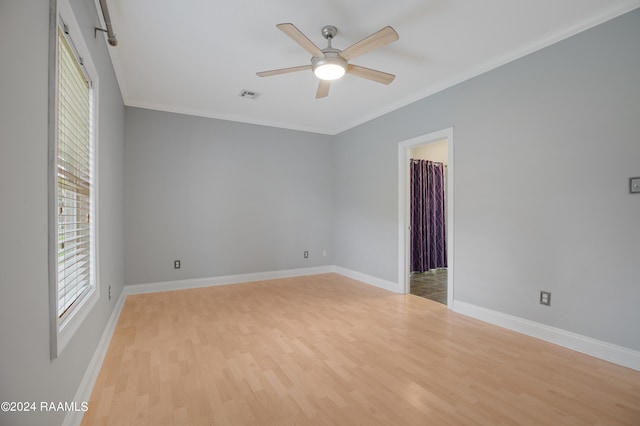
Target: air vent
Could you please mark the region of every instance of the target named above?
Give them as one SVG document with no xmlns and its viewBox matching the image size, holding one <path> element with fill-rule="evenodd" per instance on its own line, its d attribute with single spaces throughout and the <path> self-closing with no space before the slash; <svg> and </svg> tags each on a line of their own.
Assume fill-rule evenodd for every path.
<svg viewBox="0 0 640 426">
<path fill-rule="evenodd" d="M 254 91 L 244 89 L 240 92 L 239 96 L 244 98 L 251 99 L 257 99 L 260 95 L 260 94 Z"/>
</svg>

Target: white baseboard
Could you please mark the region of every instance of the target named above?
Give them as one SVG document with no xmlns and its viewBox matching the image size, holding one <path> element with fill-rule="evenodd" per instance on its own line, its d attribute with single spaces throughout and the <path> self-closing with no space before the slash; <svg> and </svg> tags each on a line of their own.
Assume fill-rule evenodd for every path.
<svg viewBox="0 0 640 426">
<path fill-rule="evenodd" d="M 307 268 L 284 270 L 222 276 L 192 279 L 151 283 L 129 285 L 125 285 L 126 294 L 138 294 L 177 290 L 242 283 L 285 278 L 300 276 L 314 275 L 334 272 L 334 266 L 320 266 Z"/>
<path fill-rule="evenodd" d="M 396 293 L 401 293 L 398 283 L 393 282 L 382 279 L 338 266 L 334 266 L 332 271 L 339 274 L 362 282 L 370 285 L 390 291 Z"/>
<path fill-rule="evenodd" d="M 123 289 L 115 305 L 111 315 L 99 341 L 95 351 L 89 363 L 73 400 L 78 403 L 85 402 L 89 402 L 91 394 L 104 360 L 113 334 L 125 301 L 126 295 Z M 67 412 L 62 424 L 64 426 L 78 426 L 81 424 L 84 412 L 72 410 Z"/>
<path fill-rule="evenodd" d="M 179 290 L 204 287 L 226 285 L 293 277 L 323 274 L 334 272 L 370 285 L 390 291 L 399 293 L 399 285 L 396 283 L 365 274 L 345 268 L 331 265 L 324 266 L 295 269 L 231 275 L 201 278 L 171 281 L 125 285 L 124 288 L 125 295 L 134 294 L 139 294 Z"/>
<path fill-rule="evenodd" d="M 455 299 L 453 309 L 454 311 L 480 320 L 561 346 L 610 362 L 636 370 L 640 371 L 640 352 L 620 346 L 598 340 L 564 330 L 531 321 L 457 300 Z"/>
</svg>

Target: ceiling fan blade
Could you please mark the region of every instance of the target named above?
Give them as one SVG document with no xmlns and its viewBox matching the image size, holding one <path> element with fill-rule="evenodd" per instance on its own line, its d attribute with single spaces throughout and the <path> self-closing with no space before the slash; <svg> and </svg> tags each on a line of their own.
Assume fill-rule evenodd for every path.
<svg viewBox="0 0 640 426">
<path fill-rule="evenodd" d="M 303 66 L 299 66 L 280 69 L 265 71 L 255 73 L 260 77 L 264 77 L 283 74 L 301 71 L 307 70 L 311 70 L 311 65 L 307 65 Z"/>
<path fill-rule="evenodd" d="M 340 54 L 344 59 L 348 61 L 358 56 L 362 55 L 399 39 L 397 32 L 392 27 L 388 26 L 384 28 L 347 48 L 343 50 Z"/>
<path fill-rule="evenodd" d="M 395 79 L 395 75 L 376 70 L 371 69 L 364 67 L 349 64 L 348 67 L 347 73 L 352 75 L 370 80 L 384 84 L 388 85 Z"/>
<path fill-rule="evenodd" d="M 316 99 L 318 99 L 323 98 L 328 96 L 331 83 L 331 81 L 329 80 L 320 80 L 319 83 L 316 95 Z"/>
<path fill-rule="evenodd" d="M 294 25 L 290 23 L 282 23 L 275 26 L 278 28 L 311 54 L 316 57 L 325 57 L 324 53 L 311 41 Z"/>
</svg>

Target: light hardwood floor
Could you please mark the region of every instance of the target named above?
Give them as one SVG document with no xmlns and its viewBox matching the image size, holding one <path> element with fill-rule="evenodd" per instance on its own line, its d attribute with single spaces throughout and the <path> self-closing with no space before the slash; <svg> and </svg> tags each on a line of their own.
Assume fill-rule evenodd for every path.
<svg viewBox="0 0 640 426">
<path fill-rule="evenodd" d="M 83 420 L 83 425 L 172 425 L 177 424 L 200 425 L 527 425 L 640 425 L 640 373 L 451 312 L 444 305 L 412 295 L 393 294 L 335 274 L 132 296 L 128 296 Z"/>
</svg>

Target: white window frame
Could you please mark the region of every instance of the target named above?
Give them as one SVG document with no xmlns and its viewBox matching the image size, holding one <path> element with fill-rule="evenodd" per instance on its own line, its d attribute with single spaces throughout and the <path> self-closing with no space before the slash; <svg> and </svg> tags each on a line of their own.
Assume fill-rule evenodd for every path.
<svg viewBox="0 0 640 426">
<path fill-rule="evenodd" d="M 50 116 L 49 173 L 49 260 L 51 343 L 51 359 L 57 358 L 80 327 L 99 299 L 100 293 L 98 262 L 98 223 L 99 219 L 98 204 L 98 75 L 79 25 L 68 0 L 59 0 L 57 13 L 52 18 L 50 33 L 50 91 L 49 112 Z M 90 196 L 91 234 L 91 248 L 90 289 L 74 303 L 63 315 L 59 316 L 58 293 L 59 280 L 58 275 L 58 189 L 57 176 L 58 120 L 57 116 L 58 92 L 57 57 L 59 28 L 66 32 L 77 59 L 81 58 L 82 67 L 90 83 L 90 141 L 93 160 Z"/>
</svg>

